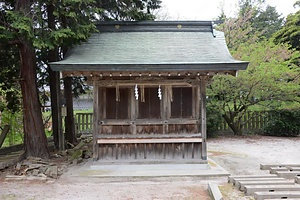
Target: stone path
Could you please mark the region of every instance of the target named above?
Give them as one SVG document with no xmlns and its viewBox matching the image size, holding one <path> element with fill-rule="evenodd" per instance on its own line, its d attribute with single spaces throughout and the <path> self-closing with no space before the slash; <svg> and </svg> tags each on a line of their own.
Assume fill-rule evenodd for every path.
<svg viewBox="0 0 300 200">
<path fill-rule="evenodd" d="M 234 176 L 228 176 L 228 182 L 236 186 L 239 190 L 244 191 L 246 196 L 254 196 L 255 200 L 272 199 L 300 199 L 300 186 L 299 182 L 300 174 L 300 164 L 283 164 L 267 165 L 261 164 L 260 167 L 261 170 L 269 170 L 270 174 L 264 175 L 256 175 Z"/>
</svg>

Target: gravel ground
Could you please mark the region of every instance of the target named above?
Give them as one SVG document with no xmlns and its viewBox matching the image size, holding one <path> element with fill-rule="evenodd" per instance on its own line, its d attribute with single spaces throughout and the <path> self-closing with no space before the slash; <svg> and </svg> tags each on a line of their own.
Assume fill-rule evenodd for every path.
<svg viewBox="0 0 300 200">
<path fill-rule="evenodd" d="M 208 182 L 213 182 L 219 185 L 225 199 L 237 200 L 248 199 L 253 199 L 250 197 L 246 197 L 229 184 L 226 177 L 205 178 L 197 177 L 173 177 L 151 178 L 93 178 L 71 177 L 63 176 L 57 180 L 44 182 L 36 181 L 15 181 L 11 182 L 0 179 L 0 200 L 17 200 L 21 199 L 28 200 L 34 200 L 45 199 L 52 200 L 68 199 L 72 200 L 95 199 L 124 200 L 139 199 L 160 200 L 165 199 L 169 200 L 194 199 L 209 199 L 206 191 Z M 258 169 L 261 163 L 281 163 L 300 163 L 300 138 L 283 138 L 252 136 L 254 137 L 224 138 L 209 139 L 208 144 L 208 156 L 228 171 L 231 175 L 260 174 L 266 174 L 269 172 Z M 75 170 L 75 167 L 68 170 Z"/>
</svg>

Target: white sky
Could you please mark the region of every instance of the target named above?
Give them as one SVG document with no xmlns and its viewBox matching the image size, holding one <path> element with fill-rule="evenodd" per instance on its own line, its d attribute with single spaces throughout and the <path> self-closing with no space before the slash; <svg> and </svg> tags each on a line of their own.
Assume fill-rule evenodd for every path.
<svg viewBox="0 0 300 200">
<path fill-rule="evenodd" d="M 162 20 L 212 20 L 218 17 L 221 12 L 222 5 L 223 5 L 226 16 L 235 16 L 238 0 L 162 0 L 162 8 L 158 14 Z M 266 0 L 266 4 L 276 7 L 278 13 L 284 15 L 282 16 L 287 16 L 288 14 L 296 12 L 299 8 L 295 9 L 293 5 L 297 0 Z"/>
</svg>

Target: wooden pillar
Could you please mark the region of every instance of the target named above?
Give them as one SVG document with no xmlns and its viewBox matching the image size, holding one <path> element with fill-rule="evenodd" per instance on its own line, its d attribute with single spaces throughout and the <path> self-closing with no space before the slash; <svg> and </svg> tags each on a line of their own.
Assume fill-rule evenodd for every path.
<svg viewBox="0 0 300 200">
<path fill-rule="evenodd" d="M 169 130 L 168 132 L 169 127 L 168 123 L 167 123 L 170 117 L 170 95 L 168 94 L 170 89 L 172 89 L 171 86 L 167 85 L 162 87 L 163 91 L 162 106 L 161 113 L 162 119 L 166 122 L 163 125 L 163 134 L 168 134 Z"/>
<path fill-rule="evenodd" d="M 201 125 L 202 143 L 201 156 L 202 160 L 207 160 L 207 138 L 206 121 L 206 77 L 201 77 L 200 80 L 200 100 L 201 118 Z"/>
<path fill-rule="evenodd" d="M 98 125 L 99 119 L 99 92 L 98 83 L 96 79 L 93 79 L 93 159 L 94 161 L 98 160 L 99 156 L 99 146 L 97 143 L 98 133 L 99 123 Z"/>
<path fill-rule="evenodd" d="M 131 126 L 131 133 L 132 135 L 136 135 L 137 132 L 136 127 L 136 123 L 135 123 L 137 118 L 137 114 L 136 110 L 138 103 L 139 102 L 135 99 L 134 92 L 134 88 L 132 87 L 130 87 L 130 98 L 129 96 L 130 100 L 130 114 L 131 122 L 132 122 L 130 126 Z"/>
</svg>

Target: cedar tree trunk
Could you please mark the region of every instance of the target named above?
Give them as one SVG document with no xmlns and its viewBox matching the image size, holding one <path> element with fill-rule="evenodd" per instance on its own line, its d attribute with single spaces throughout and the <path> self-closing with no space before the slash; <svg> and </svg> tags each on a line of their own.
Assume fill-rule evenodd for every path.
<svg viewBox="0 0 300 200">
<path fill-rule="evenodd" d="M 53 71 L 48 65 L 49 81 L 50 90 L 51 102 L 51 106 L 52 126 L 52 130 L 54 142 L 56 149 L 59 149 L 59 135 L 62 134 L 62 123 L 60 111 L 60 104 L 61 106 L 60 97 L 61 99 L 60 92 L 60 85 L 59 72 L 57 72 Z M 54 7 L 51 1 L 47 6 L 48 22 L 48 26 L 51 30 L 55 30 L 55 24 Z M 58 52 L 58 48 L 56 48 L 52 50 L 49 50 L 48 55 L 48 61 L 50 62 L 54 62 L 59 60 Z"/>
<path fill-rule="evenodd" d="M 21 65 L 20 69 L 21 83 L 21 87 L 23 102 L 23 115 L 24 141 L 25 155 L 26 157 L 30 156 L 43 158 L 48 159 L 50 156 L 48 147 L 47 140 L 44 129 L 41 110 L 41 106 L 39 100 L 37 88 L 36 77 L 36 65 L 35 54 L 33 46 L 29 42 L 23 41 L 19 46 Z"/>
<path fill-rule="evenodd" d="M 73 110 L 73 105 L 72 86 L 72 78 L 70 77 L 65 77 L 64 80 L 64 93 L 66 101 L 67 115 L 65 119 L 65 136 L 68 143 L 75 144 L 76 140 L 75 130 L 75 126 Z"/>
</svg>

